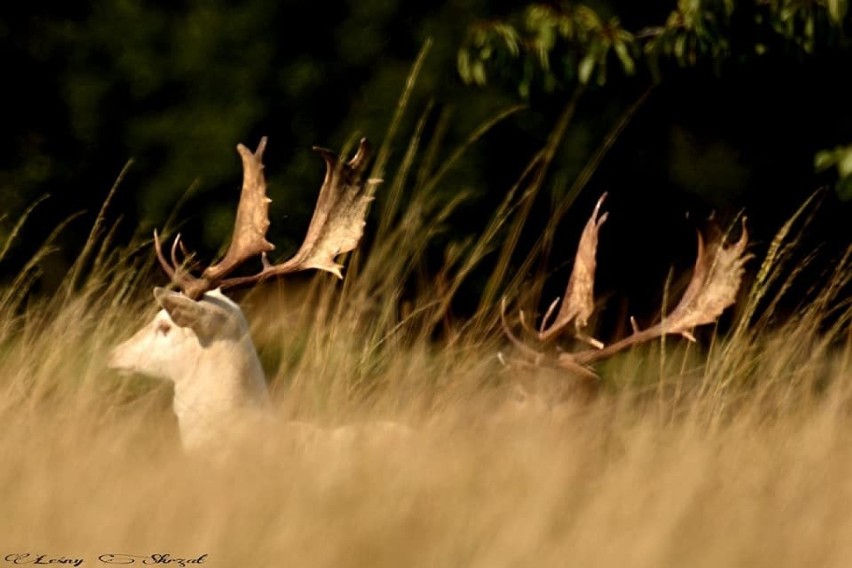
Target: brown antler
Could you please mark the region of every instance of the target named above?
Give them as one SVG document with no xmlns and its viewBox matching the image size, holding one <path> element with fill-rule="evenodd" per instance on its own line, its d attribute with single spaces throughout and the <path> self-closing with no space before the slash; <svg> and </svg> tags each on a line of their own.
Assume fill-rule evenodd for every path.
<svg viewBox="0 0 852 568">
<path fill-rule="evenodd" d="M 596 253 L 599 230 L 608 217 L 608 213 L 600 214 L 601 207 L 606 197 L 605 192 L 599 199 L 583 231 L 575 256 L 575 260 L 565 293 L 565 298 L 554 321 L 550 323 L 551 317 L 561 298 L 556 298 L 550 305 L 537 332 L 531 330 L 521 310 L 519 317 L 522 326 L 542 343 L 546 343 L 560 336 L 573 322 L 574 326 L 574 336 L 599 348 L 603 346 L 600 342 L 582 333 L 594 311 L 594 282 L 596 266 Z M 505 318 L 505 297 L 501 305 L 501 319 L 506 336 L 528 353 L 542 354 L 527 346 L 513 334 Z"/>
<path fill-rule="evenodd" d="M 702 234 L 698 233 L 698 251 L 692 277 L 681 299 L 673 311 L 659 323 L 644 330 L 635 329 L 632 335 L 598 350 L 591 350 L 570 354 L 574 363 L 587 365 L 608 357 L 633 345 L 657 338 L 667 334 L 679 334 L 691 341 L 695 341 L 691 331 L 696 327 L 713 323 L 719 318 L 725 309 L 734 304 L 744 271 L 744 265 L 752 256 L 744 253 L 748 242 L 745 216 L 742 220 L 742 234 L 737 242 L 726 247 L 723 233 L 714 225 L 706 247 Z"/>
<path fill-rule="evenodd" d="M 691 330 L 695 327 L 715 322 L 726 308 L 734 304 L 744 271 L 744 264 L 752 256 L 745 254 L 748 238 L 744 217 L 742 221 L 742 235 L 736 243 L 725 247 L 723 234 L 715 226 L 706 244 L 702 235 L 698 232 L 698 253 L 692 277 L 680 301 L 672 312 L 661 322 L 644 330 L 636 329 L 634 321 L 634 333 L 628 337 L 606 346 L 580 333 L 594 310 L 593 288 L 598 230 L 606 219 L 606 214 L 599 216 L 599 210 L 605 194 L 598 202 L 584 230 L 578 249 L 565 300 L 555 321 L 548 326 L 548 321 L 556 303 L 551 304 L 536 338 L 545 343 L 563 333 L 570 323 L 574 322 L 574 336 L 591 344 L 596 348 L 572 353 L 560 352 L 556 359 L 558 364 L 567 368 L 577 370 L 610 356 L 631 346 L 668 334 L 679 334 L 694 342 Z M 526 353 L 541 359 L 545 354 L 530 347 L 514 335 L 505 320 L 505 302 L 501 309 L 501 319 L 506 335 Z M 524 321 L 521 313 L 522 326 Z"/>
<path fill-rule="evenodd" d="M 341 266 L 333 262 L 336 256 L 354 249 L 362 236 L 367 207 L 372 198 L 368 189 L 375 180 L 362 181 L 362 175 L 371 150 L 367 139 L 362 139 L 355 155 L 348 163 L 340 164 L 334 152 L 321 148 L 314 148 L 325 160 L 327 171 L 305 240 L 295 255 L 285 262 L 275 265 L 269 263 L 267 253 L 275 247 L 265 239 L 269 227 L 268 212 L 270 200 L 267 196 L 262 158 L 267 139 L 263 137 L 254 153 L 240 143 L 237 148 L 243 163 L 243 182 L 232 239 L 225 255 L 219 262 L 206 268 L 199 277 L 195 277 L 177 259 L 176 249 L 183 246 L 178 235 L 172 248 L 171 263 L 163 255 L 158 235 L 154 232 L 154 241 L 157 257 L 162 267 L 172 280 L 187 296 L 196 299 L 209 290 L 216 288 L 228 289 L 252 284 L 269 277 L 310 269 L 326 270 L 342 278 Z M 263 266 L 262 271 L 250 276 L 226 278 L 239 266 L 247 260 L 261 254 Z"/>
<path fill-rule="evenodd" d="M 581 333 L 594 311 L 594 282 L 596 266 L 596 253 L 599 230 L 608 217 L 608 212 L 599 216 L 600 209 L 606 197 L 606 192 L 599 199 L 583 231 L 578 247 L 571 275 L 565 293 L 565 299 L 553 324 L 548 327 L 547 321 L 559 298 L 554 301 L 544 318 L 538 336 L 540 340 L 546 341 L 559 335 L 570 323 L 574 323 L 576 337 L 588 341 L 596 342 Z"/>
</svg>

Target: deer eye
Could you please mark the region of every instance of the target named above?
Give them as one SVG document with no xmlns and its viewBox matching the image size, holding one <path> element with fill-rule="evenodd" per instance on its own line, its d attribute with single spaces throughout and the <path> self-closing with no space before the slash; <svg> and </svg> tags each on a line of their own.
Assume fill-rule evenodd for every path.
<svg viewBox="0 0 852 568">
<path fill-rule="evenodd" d="M 155 333 L 159 335 L 167 336 L 170 331 L 172 326 L 167 322 L 162 321 L 158 323 L 156 328 Z"/>
</svg>

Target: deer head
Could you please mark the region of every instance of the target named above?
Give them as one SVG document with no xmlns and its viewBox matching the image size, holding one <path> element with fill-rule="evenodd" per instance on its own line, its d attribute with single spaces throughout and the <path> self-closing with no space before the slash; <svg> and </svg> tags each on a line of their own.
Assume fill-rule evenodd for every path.
<svg viewBox="0 0 852 568">
<path fill-rule="evenodd" d="M 233 346 L 251 347 L 248 325 L 238 305 L 218 291 L 207 292 L 200 301 L 191 300 L 181 293 L 158 287 L 154 289 L 154 296 L 161 309 L 152 320 L 129 339 L 114 349 L 111 355 L 110 364 L 113 368 L 134 372 L 169 381 L 182 386 L 187 377 L 191 377 L 197 369 L 205 363 L 205 356 L 214 351 L 220 351 L 224 348 L 237 354 L 246 352 L 247 348 L 233 349 Z M 254 359 L 249 356 L 247 363 Z"/>
<path fill-rule="evenodd" d="M 110 367 L 123 371 L 135 372 L 171 381 L 175 387 L 174 407 L 185 447 L 194 448 L 215 440 L 247 417 L 265 413 L 271 408 L 262 368 L 250 336 L 247 322 L 239 306 L 223 294 L 224 290 L 253 285 L 265 279 L 311 269 L 325 270 L 342 277 L 336 257 L 355 248 L 362 235 L 371 190 L 376 180 L 361 180 L 369 154 L 368 141 L 362 140 L 354 158 L 341 164 L 336 155 L 325 149 L 316 149 L 326 162 L 326 175 L 304 243 L 290 259 L 276 264 L 270 263 L 266 254 L 275 248 L 267 240 L 269 199 L 267 195 L 262 160 L 267 141 L 263 138 L 254 153 L 241 144 L 237 148 L 242 160 L 244 176 L 232 239 L 223 258 L 196 274 L 178 256 L 190 257 L 179 236 L 175 237 L 168 260 L 163 253 L 158 233 L 154 232 L 154 249 L 160 265 L 178 291 L 155 288 L 154 296 L 161 309 L 151 322 L 112 351 Z M 261 269 L 253 275 L 230 277 L 239 266 L 255 256 L 261 256 Z"/>
<path fill-rule="evenodd" d="M 519 316 L 521 327 L 538 342 L 540 348 L 531 347 L 517 336 L 507 321 L 505 297 L 501 306 L 501 320 L 505 334 L 522 352 L 538 361 L 546 360 L 558 338 L 570 335 L 591 347 L 574 352 L 558 351 L 554 359 L 557 365 L 588 377 L 596 376 L 589 366 L 632 346 L 668 334 L 678 334 L 691 341 L 696 341 L 691 331 L 696 327 L 715 322 L 727 307 L 735 302 L 744 271 L 744 263 L 752 257 L 745 253 L 748 237 L 744 217 L 742 221 L 742 233 L 737 243 L 726 245 L 721 231 L 714 224 L 707 239 L 698 232 L 698 251 L 691 279 L 677 306 L 660 322 L 646 329 L 639 329 L 631 317 L 633 334 L 607 346 L 583 332 L 595 308 L 594 287 L 598 234 L 608 215 L 600 211 L 607 194 L 603 194 L 598 201 L 582 233 L 563 301 L 554 319 L 553 315 L 560 298 L 553 301 L 543 317 L 538 330 L 532 330 L 522 311 Z"/>
</svg>

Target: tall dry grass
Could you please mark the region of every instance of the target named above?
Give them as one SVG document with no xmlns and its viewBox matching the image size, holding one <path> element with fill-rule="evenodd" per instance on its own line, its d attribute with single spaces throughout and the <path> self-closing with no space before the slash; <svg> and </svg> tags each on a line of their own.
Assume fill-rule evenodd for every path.
<svg viewBox="0 0 852 568">
<path fill-rule="evenodd" d="M 371 337 L 330 336 L 331 330 L 252 318 L 262 351 L 287 349 L 271 372 L 280 414 L 331 424 L 390 418 L 410 424 L 415 430 L 406 438 L 360 438 L 346 445 L 293 446 L 286 425 L 264 434 L 263 449 L 248 447 L 234 461 L 213 464 L 179 451 L 166 386 L 139 378 L 131 382 L 104 369 L 105 352 L 151 309 L 146 303 L 116 303 L 129 272 L 88 283 L 76 296 L 31 305 L 18 317 L 4 316 L 0 384 L 0 555 L 45 554 L 47 559 L 85 559 L 85 565 L 100 565 L 101 554 L 169 554 L 171 559 L 204 557 L 207 566 L 711 566 L 846 566 L 852 550 L 852 447 L 849 443 L 852 373 L 848 300 L 841 313 L 827 314 L 818 301 L 781 327 L 751 327 L 734 342 L 719 337 L 707 353 L 669 345 L 663 358 L 659 346 L 638 350 L 610 363 L 601 373 L 613 385 L 592 398 L 556 394 L 543 386 L 570 382 L 570 377 L 519 366 L 505 368 L 487 343 L 477 350 L 461 343 L 442 349 L 426 343 L 367 344 Z M 522 401 L 508 396 L 514 380 L 543 387 Z M 299 300 L 280 308 L 299 313 Z M 848 265 L 834 278 L 848 278 Z M 267 343 L 279 335 L 280 347 Z"/>
<path fill-rule="evenodd" d="M 603 386 L 590 396 L 566 373 L 526 364 L 507 348 L 496 321 L 496 284 L 505 274 L 508 255 L 497 260 L 489 295 L 465 326 L 448 319 L 454 293 L 486 254 L 512 255 L 513 249 L 499 246 L 501 231 L 524 224 L 525 199 L 541 185 L 538 157 L 479 239 L 450 248 L 437 281 L 417 280 L 428 243 L 458 202 L 439 199 L 433 191 L 449 168 L 495 121 L 488 121 L 438 166 L 434 157 L 441 133 L 426 141 L 417 126 L 398 171 L 384 172 L 390 146 L 380 148 L 376 176 L 386 178 L 374 243 L 368 255 L 354 254 L 343 284 L 322 275 L 253 292 L 242 298 L 282 419 L 280 426 L 227 462 L 212 463 L 179 451 L 168 386 L 140 377 L 120 377 L 104 367 L 108 350 L 152 315 L 150 243 L 143 238 L 126 247 L 115 247 L 102 214 L 66 288 L 46 299 L 29 293 L 41 258 L 55 247 L 61 233 L 52 234 L 40 252 L 0 294 L 0 563 L 82 559 L 85 565 L 103 565 L 102 555 L 134 554 L 136 563 L 203 557 L 206 566 L 482 566 L 847 566 L 852 555 L 852 349 L 849 254 L 818 283 L 793 317 L 773 321 L 774 302 L 799 274 L 785 259 L 796 247 L 794 220 L 780 230 L 741 306 L 731 333 L 695 347 L 670 339 L 632 351 L 600 367 Z M 286 418 L 332 425 L 392 419 L 413 427 L 407 437 L 359 437 L 346 444 L 294 445 Z"/>
</svg>

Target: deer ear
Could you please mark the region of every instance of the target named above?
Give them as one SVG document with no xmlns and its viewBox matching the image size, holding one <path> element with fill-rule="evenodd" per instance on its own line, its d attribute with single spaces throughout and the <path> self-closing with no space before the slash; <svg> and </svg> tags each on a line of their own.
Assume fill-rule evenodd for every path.
<svg viewBox="0 0 852 568">
<path fill-rule="evenodd" d="M 201 342 L 205 344 L 216 337 L 217 333 L 220 333 L 227 319 L 227 315 L 219 308 L 207 302 L 193 300 L 184 294 L 159 287 L 155 287 L 154 292 L 155 299 L 161 307 L 166 310 L 174 323 L 178 326 L 192 329 Z"/>
<path fill-rule="evenodd" d="M 197 302 L 180 293 L 168 290 L 157 286 L 154 290 L 154 296 L 159 305 L 166 310 L 174 323 L 181 327 L 189 327 L 195 329 L 200 323 L 204 319 L 205 311 L 201 305 Z"/>
</svg>

